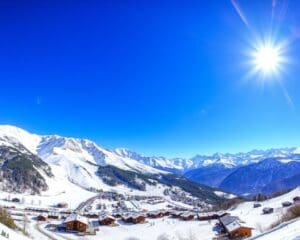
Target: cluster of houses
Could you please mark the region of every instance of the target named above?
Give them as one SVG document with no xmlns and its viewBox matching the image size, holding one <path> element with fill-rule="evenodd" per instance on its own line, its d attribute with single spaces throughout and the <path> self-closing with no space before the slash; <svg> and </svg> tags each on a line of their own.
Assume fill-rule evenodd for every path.
<svg viewBox="0 0 300 240">
<path fill-rule="evenodd" d="M 167 217 L 175 218 L 179 219 L 183 221 L 188 221 L 195 220 L 202 221 L 219 220 L 218 225 L 220 229 L 220 234 L 228 236 L 230 238 L 239 238 L 250 237 L 252 233 L 252 228 L 243 225 L 241 221 L 238 217 L 232 216 L 226 212 L 219 211 L 221 212 L 198 213 L 190 211 L 184 210 L 186 211 L 173 209 L 174 210 L 158 210 L 146 212 L 131 212 L 123 213 L 119 211 L 113 211 L 111 215 L 107 213 L 101 213 L 97 216 L 93 216 L 93 219 L 76 213 L 72 213 L 63 220 L 61 224 L 57 225 L 57 230 L 62 231 L 73 232 L 77 232 L 87 234 L 95 234 L 99 230 L 99 226 L 113 226 L 117 225 L 117 221 L 122 221 L 127 224 L 136 224 L 143 223 L 147 222 L 147 218 L 152 219 Z M 38 217 L 38 221 L 44 221 L 47 219 Z"/>
<path fill-rule="evenodd" d="M 300 204 L 300 196 L 296 196 L 293 198 L 293 202 L 289 201 L 285 201 L 281 203 L 282 205 L 282 207 L 289 207 L 293 205 Z M 262 213 L 265 214 L 270 214 L 274 212 L 274 208 L 270 207 L 266 207 L 262 209 Z M 253 206 L 253 208 L 257 208 L 263 206 L 259 203 L 254 203 Z"/>
</svg>

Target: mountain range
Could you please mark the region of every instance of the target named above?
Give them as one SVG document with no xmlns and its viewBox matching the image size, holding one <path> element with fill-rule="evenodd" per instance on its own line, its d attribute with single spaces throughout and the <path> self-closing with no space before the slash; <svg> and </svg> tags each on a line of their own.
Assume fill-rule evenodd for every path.
<svg viewBox="0 0 300 240">
<path fill-rule="evenodd" d="M 154 182 L 165 186 L 172 185 L 172 177 L 177 180 L 175 185 L 186 189 L 187 183 L 196 188 L 190 190 L 195 194 L 198 187 L 213 199 L 218 199 L 213 192 L 218 188 L 225 191 L 241 195 L 263 193 L 268 194 L 273 192 L 295 187 L 300 184 L 299 178 L 300 170 L 300 148 L 287 148 L 263 150 L 253 150 L 247 153 L 227 154 L 216 153 L 210 156 L 202 155 L 197 155 L 191 158 L 169 158 L 143 155 L 125 148 L 120 148 L 113 150 L 106 149 L 87 139 L 64 137 L 57 135 L 42 135 L 32 134 L 22 129 L 7 125 L 0 125 L 0 181 L 2 189 L 13 191 L 31 191 L 36 192 L 47 191 L 54 183 L 69 184 L 75 184 L 83 188 L 95 190 L 122 185 L 131 189 L 144 190 Z M 22 173 L 19 168 L 23 168 L 27 171 Z M 195 182 L 199 183 L 197 188 Z"/>
<path fill-rule="evenodd" d="M 220 194 L 216 194 L 216 189 L 190 180 L 183 176 L 154 167 L 137 160 L 133 157 L 122 155 L 121 149 L 112 151 L 104 148 L 89 140 L 76 138 L 64 137 L 56 135 L 40 135 L 32 134 L 22 129 L 11 126 L 4 125 L 0 127 L 0 187 L 2 191 L 12 192 L 36 194 L 56 195 L 74 188 L 76 186 L 92 192 L 103 190 L 125 193 L 131 192 L 138 194 L 145 193 L 143 194 L 157 195 L 166 194 L 166 190 L 179 189 L 187 195 L 196 197 L 206 203 L 216 203 L 224 199 Z"/>
</svg>

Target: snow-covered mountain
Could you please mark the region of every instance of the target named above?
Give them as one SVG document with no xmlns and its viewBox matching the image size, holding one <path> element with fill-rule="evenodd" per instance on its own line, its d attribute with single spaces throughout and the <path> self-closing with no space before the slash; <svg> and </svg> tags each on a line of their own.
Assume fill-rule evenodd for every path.
<svg viewBox="0 0 300 240">
<path fill-rule="evenodd" d="M 238 153 L 234 154 L 228 153 L 224 154 L 220 153 L 216 153 L 212 155 L 197 155 L 191 158 L 169 158 L 153 156 L 149 157 L 124 148 L 118 148 L 114 152 L 123 157 L 128 157 L 136 160 L 142 163 L 153 167 L 159 169 L 163 169 L 168 171 L 179 172 L 184 173 L 191 170 L 201 168 L 201 169 L 211 167 L 219 167 L 228 169 L 231 168 L 235 168 L 258 162 L 265 159 L 270 158 L 274 158 L 279 157 L 284 158 L 288 158 L 293 155 L 300 154 L 300 148 L 282 148 L 278 149 L 258 150 L 254 150 L 244 153 Z"/>
<path fill-rule="evenodd" d="M 147 157 L 127 149 L 116 149 L 115 152 L 121 156 L 128 157 L 155 168 L 182 174 L 188 178 L 199 183 L 214 187 L 220 187 L 228 191 L 240 194 L 244 194 L 249 192 L 253 193 L 257 193 L 261 191 L 265 193 L 270 193 L 296 186 L 299 181 L 295 181 L 296 177 L 292 177 L 297 173 L 300 174 L 300 171 L 298 172 L 293 169 L 290 170 L 288 176 L 284 175 L 279 175 L 276 177 L 274 172 L 268 172 L 267 169 L 261 172 L 262 176 L 266 176 L 268 178 L 275 178 L 270 182 L 261 180 L 253 173 L 247 180 L 251 186 L 251 182 L 256 182 L 257 186 L 250 189 L 246 187 L 245 182 L 241 182 L 236 178 L 233 177 L 235 172 L 240 172 L 248 166 L 255 166 L 266 159 L 276 159 L 280 160 L 280 165 L 278 171 L 281 169 L 289 169 L 289 167 L 295 163 L 288 163 L 291 162 L 296 162 L 299 158 L 300 148 L 283 148 L 279 149 L 259 150 L 253 150 L 249 152 L 233 154 L 227 153 L 225 154 L 217 153 L 210 156 L 202 155 L 196 155 L 195 157 L 186 159 L 180 158 L 169 159 L 162 157 Z M 241 184 L 242 188 L 236 188 L 237 184 Z M 244 176 L 249 173 L 245 172 Z M 285 178 L 289 176 L 289 180 Z M 259 173 L 254 171 L 257 175 Z"/>
<path fill-rule="evenodd" d="M 300 173 L 300 158 L 293 157 L 292 159 L 280 158 L 269 158 L 257 163 L 252 164 L 239 168 L 230 174 L 220 183 L 219 187 L 224 190 L 238 194 L 258 194 L 256 193 L 270 194 L 275 191 L 278 191 L 296 187 L 299 182 L 297 177 Z M 279 184 L 285 182 L 284 185 Z"/>
<path fill-rule="evenodd" d="M 152 166 L 150 160 L 135 153 L 119 149 L 114 151 L 106 149 L 89 140 L 76 138 L 64 137 L 56 135 L 39 135 L 28 133 L 27 131 L 11 126 L 4 125 L 0 127 L 0 146 L 2 150 L 0 154 L 10 149 L 19 153 L 19 159 L 25 159 L 30 166 L 30 176 L 39 176 L 38 181 L 43 183 L 36 189 L 32 193 L 37 193 L 47 190 L 47 194 L 59 194 L 69 189 L 74 188 L 73 185 L 91 191 L 100 190 L 108 190 L 126 192 L 134 190 L 141 191 L 145 191 L 149 194 L 163 194 L 164 189 L 175 186 L 192 193 L 193 195 L 208 201 L 217 201 L 222 199 L 214 193 L 214 189 L 193 182 L 179 175 L 172 175 L 168 172 Z M 24 180 L 25 176 L 21 175 L 23 187 L 17 190 L 11 181 L 8 185 L 10 190 L 21 192 L 28 189 L 33 185 L 30 181 Z M 4 157 L 2 159 L 4 167 L 8 163 L 12 166 L 12 159 Z M 157 158 L 162 165 L 164 160 L 167 167 L 168 162 L 165 158 Z M 44 171 L 45 168 L 50 169 L 50 173 Z M 12 172 L 16 169 L 15 163 Z M 8 189 L 3 186 L 2 190 Z"/>
<path fill-rule="evenodd" d="M 18 149 L 22 146 L 24 146 L 23 151 L 28 151 L 39 156 L 44 162 L 50 165 L 53 171 L 61 178 L 66 178 L 79 185 L 86 188 L 97 188 L 101 183 L 101 179 L 96 175 L 99 166 L 111 165 L 126 170 L 130 170 L 150 174 L 164 173 L 162 171 L 125 156 L 121 156 L 112 151 L 106 149 L 99 146 L 93 142 L 85 139 L 69 138 L 56 135 L 49 135 L 43 136 L 29 133 L 22 129 L 11 126 L 4 125 L 0 127 L 0 146 L 12 147 Z"/>
<path fill-rule="evenodd" d="M 178 158 L 168 159 L 164 157 L 159 157 L 153 156 L 151 157 L 140 154 L 125 148 L 117 148 L 114 152 L 120 156 L 129 158 L 140 162 L 144 164 L 155 168 L 172 172 L 181 172 L 185 169 L 187 169 L 191 167 L 192 163 L 192 161 L 187 159 L 182 158 Z"/>
<path fill-rule="evenodd" d="M 215 187 L 222 186 L 224 189 L 232 191 L 231 187 L 226 186 L 229 181 L 232 186 L 235 184 L 228 178 L 236 179 L 233 174 L 241 168 L 257 164 L 266 159 L 279 159 L 283 168 L 288 165 L 293 165 L 287 163 L 298 161 L 300 154 L 300 148 L 289 148 L 262 150 L 254 150 L 246 153 L 226 154 L 217 153 L 210 156 L 202 155 L 197 155 L 192 158 L 173 158 L 169 159 L 164 157 L 146 156 L 124 148 L 120 148 L 113 150 L 106 149 L 89 140 L 76 138 L 64 137 L 57 135 L 42 135 L 32 134 L 22 129 L 12 126 L 4 125 L 0 126 L 0 146 L 12 147 L 24 152 L 28 151 L 33 154 L 36 155 L 51 167 L 56 179 L 68 179 L 68 181 L 76 184 L 81 187 L 88 189 L 97 189 L 101 186 L 105 186 L 103 179 L 99 178 L 99 166 L 113 166 L 122 170 L 135 172 L 149 175 L 174 173 L 183 175 L 188 178 L 199 183 Z M 277 186 L 281 186 L 286 185 L 294 179 L 292 175 L 275 178 Z M 281 183 L 282 178 L 291 178 Z M 249 181 L 254 181 L 257 179 L 249 179 Z M 54 181 L 49 178 L 48 182 Z M 235 193 L 242 193 L 240 190 Z"/>
</svg>

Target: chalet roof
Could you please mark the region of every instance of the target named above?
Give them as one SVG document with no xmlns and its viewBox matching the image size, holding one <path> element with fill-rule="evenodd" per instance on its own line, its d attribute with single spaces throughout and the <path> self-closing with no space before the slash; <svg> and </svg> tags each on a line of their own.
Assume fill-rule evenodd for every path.
<svg viewBox="0 0 300 240">
<path fill-rule="evenodd" d="M 99 220 L 101 221 L 105 219 L 109 219 L 107 218 L 112 219 L 116 219 L 114 217 L 105 213 L 103 213 L 99 215 Z"/>
<path fill-rule="evenodd" d="M 273 210 L 274 209 L 270 207 L 267 207 L 263 208 L 263 211 Z"/>
<path fill-rule="evenodd" d="M 234 222 L 235 221 L 241 222 L 240 221 L 240 219 L 238 217 L 229 215 L 226 215 L 220 218 L 220 222 L 225 226 L 226 226 Z"/>
<path fill-rule="evenodd" d="M 146 217 L 142 214 L 136 213 L 134 213 L 130 216 L 134 219 L 140 217 Z"/>
<path fill-rule="evenodd" d="M 70 215 L 65 219 L 64 223 L 75 221 L 78 221 L 83 223 L 87 225 L 89 224 L 88 219 L 85 217 L 78 214 L 72 214 Z"/>
<path fill-rule="evenodd" d="M 195 213 L 190 212 L 186 212 L 182 214 L 179 216 L 184 217 L 195 216 Z"/>
<path fill-rule="evenodd" d="M 148 214 L 153 214 L 154 215 L 159 214 L 163 214 L 166 212 L 162 210 L 152 210 L 154 211 L 149 211 Z"/>
<path fill-rule="evenodd" d="M 232 232 L 240 228 L 241 226 L 241 224 L 237 221 L 233 221 L 233 222 L 225 226 L 225 227 L 228 232 Z"/>
</svg>

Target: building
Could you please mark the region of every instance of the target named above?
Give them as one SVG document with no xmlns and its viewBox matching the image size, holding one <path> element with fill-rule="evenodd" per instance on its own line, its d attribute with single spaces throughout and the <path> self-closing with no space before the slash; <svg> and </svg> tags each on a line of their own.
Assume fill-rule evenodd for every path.
<svg viewBox="0 0 300 240">
<path fill-rule="evenodd" d="M 132 215 L 132 223 L 136 224 L 139 223 L 144 223 L 145 221 L 145 216 L 141 214 L 136 213 Z"/>
<path fill-rule="evenodd" d="M 61 202 L 57 204 L 57 207 L 60 208 L 68 208 L 68 203 L 64 202 Z"/>
<path fill-rule="evenodd" d="M 111 225 L 115 223 L 115 218 L 112 216 L 108 215 L 104 213 L 102 214 L 100 214 L 98 220 L 99 220 L 99 224 L 104 225 Z"/>
<path fill-rule="evenodd" d="M 282 202 L 282 206 L 284 207 L 288 207 L 292 205 L 292 202 L 286 201 L 284 202 Z"/>
<path fill-rule="evenodd" d="M 147 216 L 150 218 L 161 218 L 165 216 L 165 212 L 164 211 L 160 211 L 159 210 L 155 211 L 152 211 L 147 213 Z"/>
<path fill-rule="evenodd" d="M 197 214 L 197 217 L 199 221 L 203 221 L 216 220 L 226 215 L 228 215 L 228 213 L 223 211 L 219 211 L 221 212 L 215 212 L 201 213 Z"/>
<path fill-rule="evenodd" d="M 263 210 L 263 214 L 270 214 L 274 212 L 274 209 L 270 207 L 265 207 Z"/>
<path fill-rule="evenodd" d="M 49 212 L 48 215 L 48 219 L 56 219 L 56 220 L 60 218 L 60 214 L 57 212 Z"/>
<path fill-rule="evenodd" d="M 234 216 L 226 215 L 219 219 L 220 223 L 220 224 L 223 228 L 224 232 L 228 234 L 229 238 L 238 238 L 251 237 L 252 235 L 252 228 L 244 226 L 242 224 L 239 218 Z"/>
<path fill-rule="evenodd" d="M 122 216 L 122 220 L 127 223 L 135 223 L 133 224 L 141 223 L 145 222 L 145 216 L 142 214 L 137 213 L 134 213 L 130 214 L 126 214 Z"/>
<path fill-rule="evenodd" d="M 294 205 L 295 204 L 300 204 L 300 196 L 297 196 L 293 198 Z"/>
<path fill-rule="evenodd" d="M 253 208 L 258 208 L 262 206 L 260 203 L 254 203 L 253 206 Z"/>
<path fill-rule="evenodd" d="M 71 231 L 86 232 L 88 228 L 89 224 L 88 219 L 85 217 L 81 216 L 77 214 L 71 214 L 65 219 L 64 223 L 67 231 Z"/>
<path fill-rule="evenodd" d="M 194 219 L 195 215 L 194 213 L 190 212 L 186 212 L 180 215 L 180 219 L 184 220 L 185 221 L 190 221 Z"/>
<path fill-rule="evenodd" d="M 197 214 L 197 216 L 198 220 L 202 221 L 206 221 L 219 219 L 219 216 L 215 213 L 201 213 Z"/>
<path fill-rule="evenodd" d="M 36 221 L 46 221 L 47 220 L 47 216 L 43 214 L 39 214 L 41 215 L 38 215 L 36 219 L 38 220 Z"/>
<path fill-rule="evenodd" d="M 179 218 L 181 216 L 182 212 L 178 211 L 173 211 L 169 214 L 174 218 Z"/>
</svg>

